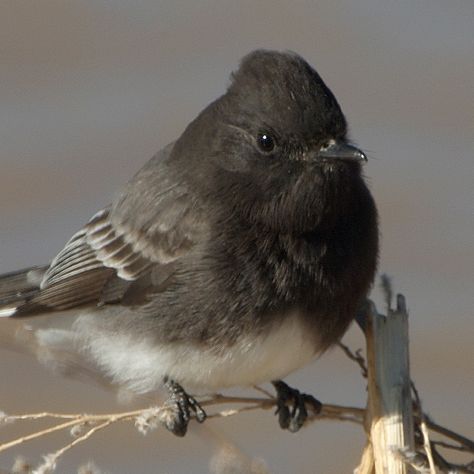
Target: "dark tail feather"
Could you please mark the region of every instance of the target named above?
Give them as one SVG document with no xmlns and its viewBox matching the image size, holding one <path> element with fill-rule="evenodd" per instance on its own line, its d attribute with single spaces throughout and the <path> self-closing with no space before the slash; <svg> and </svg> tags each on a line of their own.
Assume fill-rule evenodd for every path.
<svg viewBox="0 0 474 474">
<path fill-rule="evenodd" d="M 22 311 L 22 307 L 35 296 L 39 293 L 41 281 L 45 272 L 48 267 L 45 266 L 41 267 L 33 267 L 2 275 L 0 275 L 0 317 L 10 317 L 24 315 Z"/>
</svg>

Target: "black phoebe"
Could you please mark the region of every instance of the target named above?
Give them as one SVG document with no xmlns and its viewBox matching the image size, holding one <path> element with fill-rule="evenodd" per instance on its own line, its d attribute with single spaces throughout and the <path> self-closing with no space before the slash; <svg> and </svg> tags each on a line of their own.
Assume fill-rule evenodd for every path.
<svg viewBox="0 0 474 474">
<path fill-rule="evenodd" d="M 191 414 L 201 422 L 206 415 L 186 390 L 211 392 L 219 388 L 273 382 L 279 396 L 280 425 L 295 432 L 305 420 L 305 402 L 319 402 L 288 387 L 280 379 L 314 359 L 343 335 L 368 291 L 376 269 L 378 249 L 377 211 L 360 171 L 366 156 L 348 142 L 346 120 L 335 98 L 315 70 L 296 54 L 259 50 L 244 57 L 226 93 L 203 110 L 176 141 L 159 152 L 133 177 L 116 201 L 96 214 L 67 244 L 48 266 L 31 268 L 0 277 L 0 317 L 19 317 L 75 309 L 76 316 L 70 329 L 43 329 L 36 334 L 40 343 L 52 350 L 73 350 L 102 370 L 112 381 L 139 393 L 152 392 L 165 383 L 176 406 L 176 418 L 168 426 L 175 434 L 184 435 Z"/>
</svg>

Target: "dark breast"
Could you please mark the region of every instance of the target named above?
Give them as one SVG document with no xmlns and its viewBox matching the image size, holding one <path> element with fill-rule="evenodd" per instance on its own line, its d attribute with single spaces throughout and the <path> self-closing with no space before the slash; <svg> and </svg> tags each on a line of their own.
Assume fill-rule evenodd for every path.
<svg viewBox="0 0 474 474">
<path fill-rule="evenodd" d="M 236 334 L 249 328 L 265 331 L 268 325 L 274 323 L 274 315 L 284 315 L 293 310 L 300 312 L 308 328 L 325 348 L 336 342 L 341 337 L 356 314 L 358 307 L 368 293 L 376 271 L 378 252 L 378 237 L 377 216 L 374 201 L 365 187 L 363 192 L 349 213 L 342 216 L 328 229 L 296 234 L 282 234 L 263 229 L 238 227 L 214 240 L 213 255 L 220 255 L 214 261 L 215 268 L 214 273 L 218 279 L 218 292 L 226 301 L 227 319 L 232 321 Z"/>
<path fill-rule="evenodd" d="M 249 226 L 238 220 L 217 224 L 213 227 L 209 240 L 177 263 L 173 283 L 162 293 L 156 296 L 147 308 L 148 317 L 154 314 L 151 329 L 159 338 L 174 341 L 183 338 L 212 347 L 222 348 L 233 343 L 242 335 L 264 333 L 288 313 L 297 310 L 308 328 L 308 335 L 313 335 L 325 349 L 339 339 L 355 316 L 358 306 L 367 294 L 375 274 L 378 250 L 378 236 L 376 210 L 368 190 L 363 202 L 353 208 L 351 213 L 342 217 L 329 229 L 297 234 L 280 233 L 255 226 Z"/>
</svg>

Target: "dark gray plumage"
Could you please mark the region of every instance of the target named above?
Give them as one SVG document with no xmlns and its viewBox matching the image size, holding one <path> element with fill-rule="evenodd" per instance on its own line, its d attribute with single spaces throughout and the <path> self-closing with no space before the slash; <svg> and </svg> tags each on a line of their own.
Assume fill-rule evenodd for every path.
<svg viewBox="0 0 474 474">
<path fill-rule="evenodd" d="M 374 278 L 378 251 L 377 217 L 374 202 L 360 172 L 365 155 L 348 143 L 346 121 L 335 98 L 318 75 L 302 58 L 292 53 L 256 51 L 244 58 L 225 95 L 209 105 L 187 128 L 179 139 L 157 154 L 132 179 L 115 202 L 92 218 L 68 243 L 49 266 L 0 277 L 0 316 L 25 316 L 80 307 L 77 319 L 68 331 L 43 330 L 39 335 L 42 344 L 61 347 L 67 345 L 101 368 L 111 379 L 141 393 L 156 389 L 165 377 L 187 387 L 209 391 L 222 386 L 247 385 L 282 378 L 339 340 L 354 317 Z"/>
</svg>

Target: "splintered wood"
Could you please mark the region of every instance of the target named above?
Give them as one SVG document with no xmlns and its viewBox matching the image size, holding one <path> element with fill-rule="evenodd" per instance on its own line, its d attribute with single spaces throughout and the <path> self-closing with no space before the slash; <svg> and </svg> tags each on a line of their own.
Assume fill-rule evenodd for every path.
<svg viewBox="0 0 474 474">
<path fill-rule="evenodd" d="M 414 451 L 413 417 L 412 408 L 409 363 L 408 318 L 404 299 L 400 294 L 397 298 L 397 306 L 395 310 L 388 309 L 387 317 L 378 313 L 372 302 L 365 313 L 365 329 L 367 344 L 368 378 L 368 401 L 366 417 L 366 428 L 368 435 L 368 444 L 364 451 L 360 465 L 356 471 L 357 474 L 408 474 L 413 472 L 405 460 L 405 454 Z"/>
</svg>

